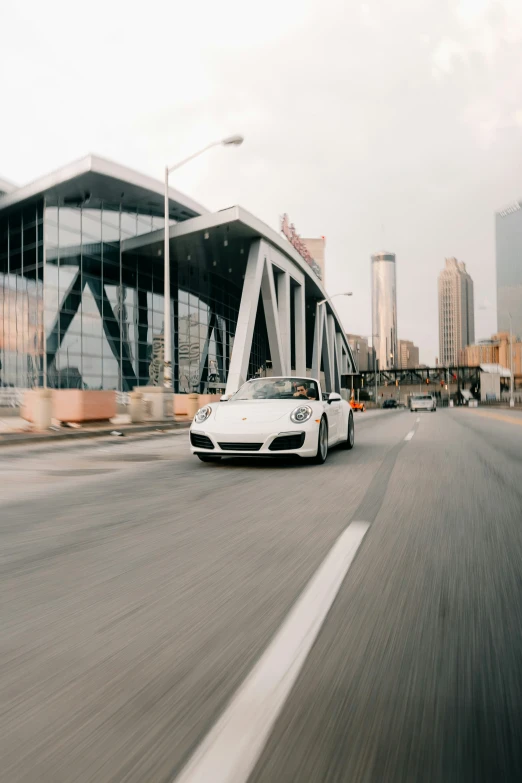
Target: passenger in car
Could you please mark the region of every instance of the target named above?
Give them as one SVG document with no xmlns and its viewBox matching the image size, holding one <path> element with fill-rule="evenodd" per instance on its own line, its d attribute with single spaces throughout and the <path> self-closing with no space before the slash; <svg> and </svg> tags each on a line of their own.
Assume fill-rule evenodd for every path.
<svg viewBox="0 0 522 783">
<path fill-rule="evenodd" d="M 306 395 L 309 400 L 313 401 L 317 400 L 317 392 L 314 386 L 313 386 L 308 389 Z"/>
</svg>

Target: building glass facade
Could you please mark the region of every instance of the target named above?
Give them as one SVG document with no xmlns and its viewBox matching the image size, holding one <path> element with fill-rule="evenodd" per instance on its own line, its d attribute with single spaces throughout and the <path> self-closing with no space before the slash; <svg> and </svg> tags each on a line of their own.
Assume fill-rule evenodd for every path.
<svg viewBox="0 0 522 783">
<path fill-rule="evenodd" d="M 43 202 L 39 201 L 15 213 L 8 218 L 0 218 L 0 385 L 25 387 L 41 385 L 43 374 L 42 358 L 43 354 L 43 253 L 44 249 L 43 232 Z"/>
<path fill-rule="evenodd" d="M 50 388 L 111 389 L 126 392 L 137 386 L 163 383 L 164 287 L 162 237 L 152 253 L 124 252 L 126 239 L 163 228 L 163 219 L 142 211 L 125 209 L 122 205 L 89 198 L 87 202 L 50 204 L 43 200 L 0 217 L 0 386 L 23 388 L 44 385 L 44 373 Z M 234 340 L 242 286 L 241 270 L 249 242 L 233 243 L 219 249 L 194 237 L 178 245 L 171 240 L 171 307 L 175 392 L 212 391 L 225 385 Z M 249 371 L 253 375 L 270 357 L 263 312 L 259 307 Z"/>
</svg>

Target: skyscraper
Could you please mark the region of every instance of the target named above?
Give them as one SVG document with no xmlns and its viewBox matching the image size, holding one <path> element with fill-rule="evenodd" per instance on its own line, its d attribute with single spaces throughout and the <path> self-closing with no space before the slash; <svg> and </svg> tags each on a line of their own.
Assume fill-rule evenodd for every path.
<svg viewBox="0 0 522 783">
<path fill-rule="evenodd" d="M 496 266 L 497 288 L 497 315 L 499 332 L 509 331 L 510 325 L 509 317 L 511 313 L 513 334 L 522 337 L 522 203 L 516 202 L 510 206 L 496 213 Z"/>
<path fill-rule="evenodd" d="M 379 252 L 371 256 L 372 266 L 372 332 L 378 366 L 380 370 L 396 367 L 398 363 L 396 286 L 396 274 L 395 253 Z"/>
<path fill-rule="evenodd" d="M 445 268 L 440 274 L 438 280 L 439 315 L 439 363 L 445 366 L 454 366 L 458 365 L 459 351 L 466 346 L 474 343 L 474 305 L 473 282 L 466 270 L 465 264 L 452 257 L 445 260 Z"/>
<path fill-rule="evenodd" d="M 419 349 L 412 341 L 404 340 L 398 340 L 399 354 L 399 360 L 397 364 L 400 369 L 411 369 L 419 366 Z"/>
</svg>

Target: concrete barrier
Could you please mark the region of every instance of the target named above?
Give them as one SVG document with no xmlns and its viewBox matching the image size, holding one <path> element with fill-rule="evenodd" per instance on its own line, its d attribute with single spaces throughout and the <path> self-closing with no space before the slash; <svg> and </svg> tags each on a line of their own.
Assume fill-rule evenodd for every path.
<svg viewBox="0 0 522 783">
<path fill-rule="evenodd" d="M 47 411 L 47 406 L 51 407 L 51 417 L 59 421 L 65 422 L 80 423 L 96 421 L 107 421 L 116 415 L 116 397 L 114 391 L 66 389 L 34 389 L 25 393 L 21 414 L 22 418 L 32 422 L 37 426 L 36 418 L 43 415 L 42 410 Z M 38 421 L 47 421 L 40 417 Z"/>
<path fill-rule="evenodd" d="M 221 395 L 219 394 L 199 394 L 199 407 L 202 407 L 211 403 L 215 402 L 219 402 Z"/>
<path fill-rule="evenodd" d="M 52 389 L 35 389 L 26 391 L 24 395 L 23 404 L 20 412 L 22 418 L 32 423 L 36 429 L 43 430 L 48 429 L 51 425 L 53 414 L 53 406 Z"/>
<path fill-rule="evenodd" d="M 138 391 L 143 395 L 144 419 L 150 421 L 160 421 L 171 420 L 173 417 L 173 393 L 162 386 L 147 386 L 143 387 L 135 387 L 134 392 Z"/>
<path fill-rule="evenodd" d="M 188 410 L 187 407 L 188 394 L 174 394 L 173 398 L 174 415 L 179 416 L 187 415 Z"/>
<path fill-rule="evenodd" d="M 195 394 L 187 394 L 187 414 L 189 419 L 192 420 L 194 417 L 197 411 L 201 406 L 199 402 L 199 395 L 194 393 Z"/>
<path fill-rule="evenodd" d="M 142 423 L 145 418 L 145 412 L 143 394 L 141 391 L 134 391 L 129 394 L 129 400 L 128 411 L 130 415 L 131 424 Z"/>
</svg>

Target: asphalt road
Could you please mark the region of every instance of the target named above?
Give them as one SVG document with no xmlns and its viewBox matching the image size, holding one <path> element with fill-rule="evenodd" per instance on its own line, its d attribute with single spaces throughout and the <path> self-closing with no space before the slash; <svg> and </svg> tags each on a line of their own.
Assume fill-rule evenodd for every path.
<svg viewBox="0 0 522 783">
<path fill-rule="evenodd" d="M 332 451 L 325 466 L 233 460 L 206 466 L 187 454 L 187 434 L 160 434 L 141 441 L 129 439 L 0 451 L 0 780 L 9 783 L 174 783 L 256 665 L 338 538 L 353 521 L 370 525 L 248 779 L 249 783 L 397 781 L 521 781 L 522 772 L 522 416 L 514 412 L 477 409 L 417 414 L 393 411 L 358 415 L 354 451 Z"/>
</svg>

